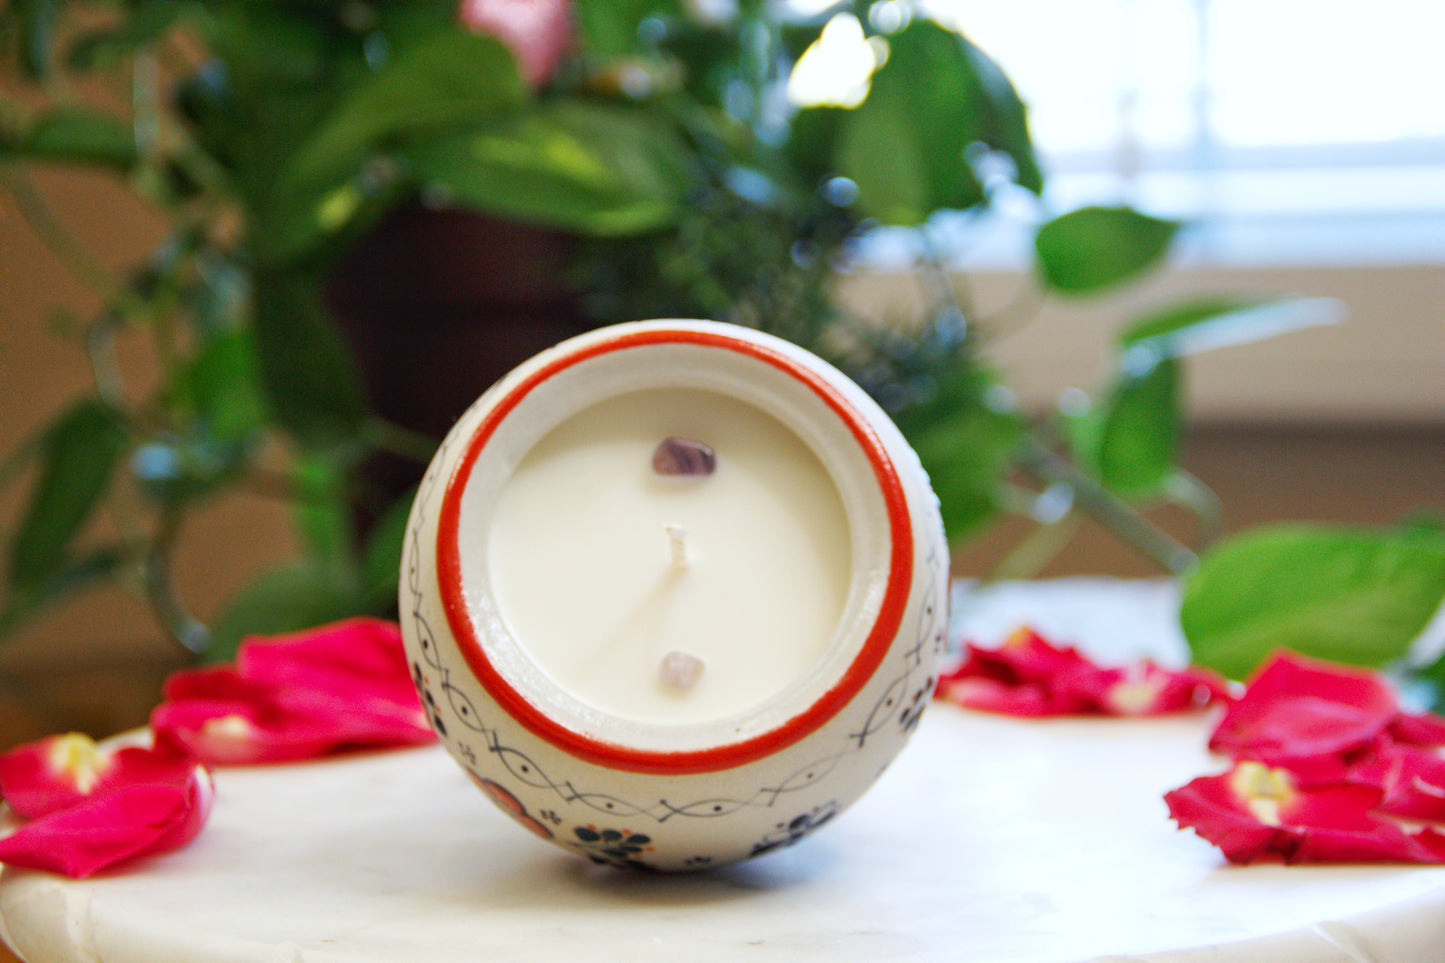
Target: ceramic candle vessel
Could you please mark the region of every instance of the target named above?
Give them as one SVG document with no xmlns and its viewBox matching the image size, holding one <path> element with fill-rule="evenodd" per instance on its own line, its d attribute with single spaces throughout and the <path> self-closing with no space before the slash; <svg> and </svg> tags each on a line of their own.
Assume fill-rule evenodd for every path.
<svg viewBox="0 0 1445 963">
<path fill-rule="evenodd" d="M 531 833 L 597 862 L 672 870 L 721 866 L 788 846 L 837 816 L 874 782 L 905 743 L 932 695 L 947 622 L 948 557 L 936 501 L 918 460 L 890 420 L 859 388 L 822 360 L 785 341 L 737 326 L 697 321 L 649 321 L 596 330 L 534 357 L 495 385 L 456 422 L 428 469 L 410 517 L 400 585 L 401 622 L 416 684 L 443 745 L 484 793 Z"/>
</svg>

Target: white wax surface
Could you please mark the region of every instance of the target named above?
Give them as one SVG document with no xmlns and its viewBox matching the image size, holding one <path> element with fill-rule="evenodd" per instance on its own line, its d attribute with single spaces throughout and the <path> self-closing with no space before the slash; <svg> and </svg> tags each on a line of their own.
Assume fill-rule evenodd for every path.
<svg viewBox="0 0 1445 963">
<path fill-rule="evenodd" d="M 488 564 L 494 600 L 520 646 L 564 691 L 599 710 L 638 722 L 689 724 L 723 718 L 758 706 L 806 674 L 825 652 L 837 628 L 850 585 L 850 532 L 837 488 L 813 452 L 777 420 L 743 402 L 711 392 L 683 389 L 652 389 L 612 398 L 578 413 L 554 429 L 529 451 L 499 497 L 489 537 Z M 717 452 L 717 469 L 709 476 L 657 476 L 652 469 L 653 451 L 669 435 L 706 443 Z M 700 680 L 685 691 L 662 681 L 662 660 L 676 650 L 703 660 Z M 675 565 L 668 525 L 685 529 L 686 565 Z"/>
</svg>

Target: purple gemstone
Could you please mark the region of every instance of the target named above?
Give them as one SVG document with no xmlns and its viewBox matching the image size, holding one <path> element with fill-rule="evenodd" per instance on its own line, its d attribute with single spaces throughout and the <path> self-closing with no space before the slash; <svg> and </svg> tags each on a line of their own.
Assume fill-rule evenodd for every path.
<svg viewBox="0 0 1445 963">
<path fill-rule="evenodd" d="M 653 453 L 652 469 L 657 475 L 672 476 L 701 476 L 713 474 L 716 467 L 716 456 L 712 448 L 702 443 L 673 436 L 662 441 Z"/>
</svg>

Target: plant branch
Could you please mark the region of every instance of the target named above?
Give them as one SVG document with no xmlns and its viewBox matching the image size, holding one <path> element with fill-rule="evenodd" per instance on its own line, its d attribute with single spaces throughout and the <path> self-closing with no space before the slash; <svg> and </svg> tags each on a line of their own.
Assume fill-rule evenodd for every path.
<svg viewBox="0 0 1445 963">
<path fill-rule="evenodd" d="M 439 445 L 438 440 L 381 418 L 371 418 L 366 422 L 365 439 L 367 443 L 383 452 L 412 460 L 420 464 L 429 464 Z"/>
<path fill-rule="evenodd" d="M 90 252 L 54 215 L 44 197 L 24 171 L 13 169 L 6 173 L 8 185 L 23 218 L 73 275 L 102 297 L 108 300 L 116 296 L 119 287 L 113 277 Z"/>
<path fill-rule="evenodd" d="M 1074 495 L 1075 503 L 1121 538 L 1176 576 L 1187 574 L 1197 563 L 1197 556 L 1193 551 L 1150 522 L 1073 465 L 1050 450 L 1031 436 L 1027 436 L 1021 446 L 1019 460 L 1024 468 L 1042 481 L 1049 484 L 1061 483 L 1069 486 Z"/>
<path fill-rule="evenodd" d="M 988 582 L 1034 578 L 1046 563 L 1059 552 L 1077 532 L 1080 525 L 1080 517 L 1075 511 L 1054 522 L 1040 525 L 1011 549 L 989 574 Z"/>
<path fill-rule="evenodd" d="M 1223 533 L 1224 521 L 1223 505 L 1215 492 L 1197 478 L 1181 468 L 1176 467 L 1166 483 L 1165 488 L 1170 497 L 1193 512 L 1197 520 L 1196 544 L 1203 546 L 1211 543 Z"/>
<path fill-rule="evenodd" d="M 189 658 L 203 654 L 208 648 L 211 636 L 209 628 L 188 611 L 176 593 L 170 562 L 170 556 L 181 527 L 182 515 L 178 512 L 168 509 L 162 515 L 158 530 L 145 555 L 142 565 L 142 579 L 147 599 L 159 622 L 173 640 Z"/>
<path fill-rule="evenodd" d="M 114 330 L 119 320 L 113 312 L 107 311 L 87 328 L 85 339 L 85 348 L 97 392 L 102 399 L 119 411 L 124 405 L 125 397 L 125 386 L 123 370 L 115 353 Z"/>
</svg>

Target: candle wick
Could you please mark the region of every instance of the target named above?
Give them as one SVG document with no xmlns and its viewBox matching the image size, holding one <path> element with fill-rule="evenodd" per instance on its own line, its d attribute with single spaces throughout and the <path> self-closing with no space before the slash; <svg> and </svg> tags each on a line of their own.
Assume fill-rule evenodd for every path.
<svg viewBox="0 0 1445 963">
<path fill-rule="evenodd" d="M 687 567 L 688 563 L 686 540 L 686 530 L 683 526 L 670 524 L 663 526 L 669 539 L 671 554 L 671 563 L 674 568 L 682 569 Z"/>
</svg>

